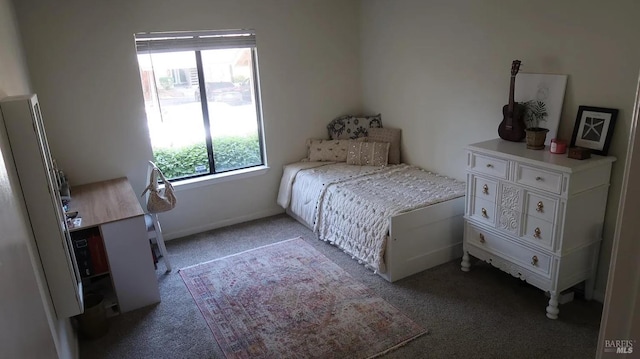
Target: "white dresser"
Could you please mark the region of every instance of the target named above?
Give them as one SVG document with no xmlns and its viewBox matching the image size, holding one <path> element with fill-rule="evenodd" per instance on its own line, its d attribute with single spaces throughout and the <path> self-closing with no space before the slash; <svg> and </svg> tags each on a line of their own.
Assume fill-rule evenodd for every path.
<svg viewBox="0 0 640 359">
<path fill-rule="evenodd" d="M 470 271 L 469 254 L 480 259 L 549 293 L 550 299 L 546 311 L 549 318 L 556 319 L 558 315 L 558 296 L 560 292 L 586 280 L 585 295 L 589 300 L 592 296 L 607 199 L 611 169 L 614 157 L 593 156 L 586 160 L 569 159 L 566 154 L 552 154 L 547 150 L 527 150 L 525 144 L 496 139 L 467 146 L 467 185 L 462 270 Z"/>
</svg>

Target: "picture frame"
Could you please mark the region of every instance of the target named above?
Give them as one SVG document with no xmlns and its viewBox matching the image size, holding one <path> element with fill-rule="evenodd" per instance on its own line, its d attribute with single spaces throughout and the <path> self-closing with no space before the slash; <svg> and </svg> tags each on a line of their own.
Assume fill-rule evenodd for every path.
<svg viewBox="0 0 640 359">
<path fill-rule="evenodd" d="M 609 148 L 618 113 L 617 109 L 604 108 L 585 106 L 579 106 L 577 117 L 569 147 L 580 147 L 590 149 L 591 153 L 598 155 L 606 156 Z"/>
<path fill-rule="evenodd" d="M 547 128 L 549 131 L 546 136 L 545 145 L 550 147 L 551 139 L 557 138 L 557 133 L 560 121 L 568 75 L 555 74 L 521 73 L 516 76 L 514 98 L 516 102 L 526 105 L 533 102 L 539 104 L 544 111 L 539 118 L 540 124 L 537 120 L 535 127 Z M 528 109 L 525 113 L 525 122 L 528 113 L 530 113 Z"/>
</svg>

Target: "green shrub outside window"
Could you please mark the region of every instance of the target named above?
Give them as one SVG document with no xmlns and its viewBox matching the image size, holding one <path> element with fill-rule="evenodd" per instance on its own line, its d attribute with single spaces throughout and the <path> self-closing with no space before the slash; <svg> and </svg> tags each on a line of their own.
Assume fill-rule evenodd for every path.
<svg viewBox="0 0 640 359">
<path fill-rule="evenodd" d="M 207 150 L 204 144 L 196 144 L 179 148 L 153 148 L 154 158 L 155 163 L 169 180 L 191 176 L 196 172 L 209 173 Z M 217 173 L 246 167 L 251 164 L 258 165 L 262 163 L 260 147 L 257 134 L 251 136 L 243 137 L 237 136 L 213 138 L 214 158 Z"/>
</svg>

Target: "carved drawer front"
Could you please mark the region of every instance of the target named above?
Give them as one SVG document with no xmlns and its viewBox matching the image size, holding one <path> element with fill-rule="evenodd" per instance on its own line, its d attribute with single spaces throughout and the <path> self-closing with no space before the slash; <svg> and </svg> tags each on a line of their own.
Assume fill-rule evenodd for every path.
<svg viewBox="0 0 640 359">
<path fill-rule="evenodd" d="M 508 232 L 511 235 L 519 236 L 519 231 L 522 214 L 518 211 L 513 210 L 509 208 L 498 206 L 497 211 L 497 222 L 496 227 L 501 230 Z"/>
<path fill-rule="evenodd" d="M 489 180 L 485 178 L 481 177 L 474 176 L 473 179 L 474 191 L 473 195 L 482 199 L 495 203 L 496 199 L 498 184 L 496 181 Z"/>
<path fill-rule="evenodd" d="M 523 238 L 527 240 L 528 242 L 546 249 L 553 250 L 554 238 L 554 225 L 551 223 L 530 215 L 525 218 L 523 228 Z"/>
<path fill-rule="evenodd" d="M 473 202 L 471 208 L 471 217 L 478 221 L 494 226 L 495 222 L 495 209 L 496 207 L 494 202 L 487 201 L 477 197 L 471 199 Z"/>
<path fill-rule="evenodd" d="M 519 184 L 530 186 L 538 189 L 551 192 L 557 194 L 561 194 L 562 184 L 562 173 L 545 170 L 520 164 L 516 164 L 516 176 L 515 181 Z"/>
<path fill-rule="evenodd" d="M 477 172 L 486 174 L 505 179 L 507 178 L 508 170 L 508 161 L 488 156 L 481 155 L 472 153 L 471 164 L 471 169 Z"/>
<path fill-rule="evenodd" d="M 522 212 L 523 210 L 522 206 L 524 190 L 520 187 L 509 183 L 502 183 L 500 190 L 500 205 L 505 208 L 515 211 Z"/>
<path fill-rule="evenodd" d="M 525 215 L 530 215 L 541 219 L 551 223 L 555 223 L 556 214 L 556 210 L 558 206 L 558 199 L 542 196 L 531 192 L 527 192 L 527 195 Z"/>
<path fill-rule="evenodd" d="M 489 252 L 495 254 L 524 268 L 536 273 L 543 275 L 550 279 L 550 274 L 552 259 L 550 255 L 531 249 L 473 226 L 469 225 L 467 228 L 467 241 L 472 244 Z"/>
</svg>

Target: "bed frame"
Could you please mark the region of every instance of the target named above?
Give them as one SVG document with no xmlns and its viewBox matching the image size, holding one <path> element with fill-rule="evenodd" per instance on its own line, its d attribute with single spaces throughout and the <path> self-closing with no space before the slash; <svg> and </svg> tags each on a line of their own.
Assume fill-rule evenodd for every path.
<svg viewBox="0 0 640 359">
<path fill-rule="evenodd" d="M 385 263 L 387 267 L 387 273 L 378 273 L 388 281 L 393 282 L 411 275 L 458 258 L 462 256 L 463 219 L 464 209 L 464 196 L 397 215 L 391 218 L 390 232 L 385 251 Z"/>
<path fill-rule="evenodd" d="M 385 250 L 385 261 L 387 272 L 378 274 L 391 283 L 411 275 L 461 257 L 462 251 L 464 196 L 400 214 L 391 218 L 390 231 Z M 287 213 L 292 217 L 309 228 L 309 224 L 287 209 Z"/>
</svg>

